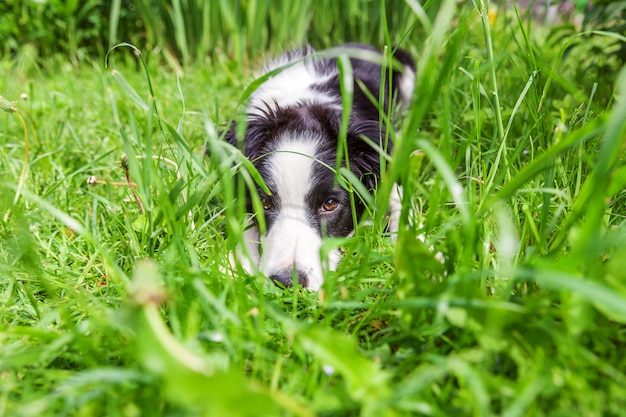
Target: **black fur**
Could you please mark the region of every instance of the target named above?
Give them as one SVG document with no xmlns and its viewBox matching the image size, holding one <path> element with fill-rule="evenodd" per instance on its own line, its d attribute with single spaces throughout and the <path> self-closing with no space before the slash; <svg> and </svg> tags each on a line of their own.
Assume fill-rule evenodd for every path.
<svg viewBox="0 0 626 417">
<path fill-rule="evenodd" d="M 367 189 L 371 190 L 375 189 L 380 176 L 380 163 L 381 157 L 362 137 L 366 137 L 381 148 L 391 152 L 393 144 L 386 132 L 387 126 L 380 121 L 380 111 L 389 112 L 389 100 L 388 79 L 385 79 L 384 87 L 381 92 L 381 79 L 382 73 L 380 64 L 351 57 L 351 64 L 355 83 L 352 109 L 347 131 L 347 145 L 351 171 L 360 179 Z M 267 103 L 265 108 L 257 109 L 260 114 L 250 114 L 247 121 L 247 128 L 243 140 L 239 141 L 236 136 L 237 128 L 235 122 L 225 135 L 225 139 L 234 146 L 239 147 L 247 158 L 254 162 L 258 170 L 262 165 L 262 156 L 272 152 L 275 141 L 281 133 L 288 132 L 297 134 L 309 131 L 320 133 L 327 141 L 327 154 L 321 160 L 334 168 L 341 122 L 341 113 L 339 109 L 322 104 L 303 102 L 295 106 L 281 107 L 279 103 Z M 341 105 L 340 74 L 336 75 L 314 87 L 321 93 L 335 96 L 338 104 Z M 336 58 L 314 58 L 314 67 L 322 73 L 332 72 L 337 65 Z M 414 71 L 415 63 L 407 52 L 400 49 L 395 51 L 394 58 L 404 66 Z M 290 59 L 297 59 L 314 52 L 309 48 L 287 52 Z M 379 108 L 361 88 L 356 81 L 357 79 L 369 90 L 369 95 L 377 98 L 381 95 L 383 110 Z M 380 53 L 376 48 L 368 45 L 352 43 L 343 45 L 348 48 L 357 48 Z M 392 84 L 397 85 L 402 72 L 397 70 L 392 72 Z M 357 203 L 358 217 L 364 208 Z"/>
<path fill-rule="evenodd" d="M 349 235 L 354 229 L 354 218 L 360 218 L 365 208 L 360 198 L 354 198 L 356 214 L 352 212 L 351 195 L 346 189 L 338 185 L 337 178 L 333 171 L 336 165 L 342 116 L 341 77 L 336 58 L 310 56 L 315 52 L 310 48 L 302 48 L 285 54 L 266 69 L 270 71 L 295 60 L 302 60 L 293 67 L 302 71 L 278 73 L 275 79 L 266 81 L 271 86 L 265 91 L 262 84 L 251 96 L 243 137 L 237 137 L 240 130 L 235 121 L 224 136 L 228 142 L 242 151 L 259 172 L 271 193 L 267 194 L 260 187 L 256 191 L 263 202 L 267 237 L 275 223 L 284 221 L 281 212 L 284 207 L 273 178 L 275 168 L 268 157 L 278 149 L 285 138 L 312 139 L 315 144 L 315 155 L 309 155 L 318 162 L 312 165 L 302 203 L 285 203 L 299 206 L 301 222 L 306 222 L 306 229 L 300 229 L 310 243 L 324 236 L 341 237 Z M 339 159 L 342 166 L 346 166 L 346 153 L 350 170 L 368 190 L 375 190 L 380 179 L 382 158 L 378 149 L 391 152 L 393 145 L 380 112 L 388 113 L 391 107 L 390 96 L 406 102 L 412 91 L 412 79 L 409 91 L 397 91 L 403 80 L 402 67 L 412 76 L 415 70 L 414 62 L 406 52 L 398 50 L 394 56 L 401 66 L 392 65 L 392 73 L 388 67 L 383 71 L 381 63 L 350 57 L 354 80 L 352 108 L 346 130 L 346 148 Z M 268 256 L 257 261 L 262 268 L 267 259 L 279 259 L 275 269 L 266 265 L 264 273 L 273 281 L 289 286 L 295 274 L 301 285 L 308 288 L 319 288 L 323 279 L 320 267 L 311 266 L 310 259 L 319 258 L 319 250 L 315 249 L 298 259 L 287 253 L 280 253 L 270 256 L 258 246 L 258 226 L 251 238 L 253 255 Z M 371 46 L 359 44 L 345 44 L 346 48 L 381 53 Z M 289 243 L 297 231 L 288 235 L 271 241 Z M 281 266 L 286 257 L 292 264 L 286 267 Z M 389 78 L 395 91 L 390 95 Z M 292 230 L 286 226 L 273 231 Z M 293 91 L 300 92 L 301 96 L 293 97 Z M 276 181 L 286 178 L 283 173 Z M 278 252 L 291 252 L 289 248 Z"/>
</svg>

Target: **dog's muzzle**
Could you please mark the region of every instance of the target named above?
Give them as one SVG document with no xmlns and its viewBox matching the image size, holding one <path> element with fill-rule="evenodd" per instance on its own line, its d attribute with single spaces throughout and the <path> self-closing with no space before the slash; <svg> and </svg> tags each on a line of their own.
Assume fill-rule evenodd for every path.
<svg viewBox="0 0 626 417">
<path fill-rule="evenodd" d="M 297 280 L 298 284 L 304 288 L 308 288 L 309 283 L 309 279 L 307 273 L 303 271 L 296 268 L 290 268 L 271 275 L 269 278 L 278 286 L 282 286 L 286 288 L 293 286 L 294 279 Z"/>
</svg>

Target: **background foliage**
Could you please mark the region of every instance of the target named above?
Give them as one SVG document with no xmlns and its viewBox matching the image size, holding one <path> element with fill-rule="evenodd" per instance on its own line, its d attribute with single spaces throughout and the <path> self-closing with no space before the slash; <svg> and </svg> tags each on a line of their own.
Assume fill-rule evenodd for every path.
<svg viewBox="0 0 626 417">
<path fill-rule="evenodd" d="M 387 26 L 395 29 L 388 35 L 398 37 L 400 33 L 412 37 L 409 27 L 415 24 L 415 11 L 417 3 L 400 0 L 359 0 L 338 3 L 330 0 L 293 2 L 280 0 L 216 1 L 190 0 L 113 0 L 109 2 L 98 0 L 78 1 L 36 0 L 7 0 L 0 5 L 0 40 L 5 54 L 14 54 L 27 45 L 33 45 L 42 58 L 57 53 L 66 54 L 74 59 L 100 55 L 114 45 L 121 42 L 131 42 L 145 52 L 156 50 L 185 63 L 221 52 L 241 60 L 269 50 L 282 50 L 308 41 L 317 47 L 328 47 L 341 42 L 357 41 L 381 44 L 388 40 L 381 22 L 385 19 Z M 604 30 L 623 35 L 626 1 L 595 0 L 585 9 L 583 27 L 587 30 Z M 424 13 L 432 19 L 439 3 L 426 0 L 423 4 Z M 618 43 L 622 63 L 624 59 L 622 43 Z M 506 2 L 494 2 L 503 7 L 511 6 Z"/>
<path fill-rule="evenodd" d="M 8 0 L 0 4 L 0 40 L 6 54 L 15 53 L 28 44 L 33 45 L 43 58 L 58 53 L 79 57 L 102 55 L 109 47 L 121 42 L 131 42 L 145 51 L 157 51 L 172 59 L 186 63 L 196 59 L 211 56 L 220 51 L 241 60 L 259 53 L 310 42 L 317 46 L 324 46 L 343 41 L 384 41 L 383 27 L 380 23 L 383 16 L 403 34 L 414 19 L 410 7 L 402 0 L 390 0 L 383 3 L 371 0 L 353 1 L 341 3 L 329 0 L 292 2 L 263 0 L 228 1 L 178 0 L 171 1 L 123 0 L 102 1 Z"/>
<path fill-rule="evenodd" d="M 544 27 L 508 8 L 489 15 L 485 2 L 388 2 L 361 1 L 331 2 L 180 2 L 2 2 L 3 54 L 0 64 L 0 96 L 0 146 L 0 415 L 345 416 L 463 415 L 544 416 L 585 415 L 622 416 L 626 407 L 626 264 L 625 74 L 617 57 L 610 54 L 623 40 L 601 32 L 582 36 L 576 27 Z M 224 145 L 216 133 L 237 112 L 258 56 L 299 42 L 304 38 L 323 48 L 348 39 L 403 46 L 418 59 L 416 97 L 397 132 L 395 156 L 372 210 L 373 225 L 360 227 L 355 238 L 325 243 L 346 249 L 338 271 L 329 273 L 322 292 L 282 291 L 266 284 L 264 277 L 240 275 L 227 264 L 228 252 L 240 236 L 241 205 L 233 201 L 236 180 L 245 173 L 240 155 Z M 382 234 L 385 195 L 394 179 L 405 184 L 403 229 L 395 246 Z M 142 54 L 129 47 L 112 51 L 106 70 L 101 63 L 108 46 L 124 39 L 137 44 Z M 613 71 L 584 71 L 584 65 L 609 68 Z M 211 159 L 202 156 L 207 145 L 212 148 Z"/>
</svg>

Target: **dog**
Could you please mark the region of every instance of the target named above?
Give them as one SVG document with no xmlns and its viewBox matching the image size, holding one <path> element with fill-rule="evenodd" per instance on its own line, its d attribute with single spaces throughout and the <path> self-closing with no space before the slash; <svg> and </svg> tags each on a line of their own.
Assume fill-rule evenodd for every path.
<svg viewBox="0 0 626 417">
<path fill-rule="evenodd" d="M 381 174 L 381 149 L 391 152 L 392 144 L 380 112 L 388 113 L 394 106 L 407 108 L 411 100 L 415 78 L 415 62 L 405 50 L 396 49 L 392 62 L 385 62 L 382 52 L 371 46 L 363 44 L 346 44 L 331 50 L 336 53 L 318 53 L 308 46 L 285 53 L 267 64 L 260 75 L 267 78 L 249 97 L 245 119 L 245 134 L 238 134 L 240 130 L 234 121 L 224 135 L 228 142 L 242 151 L 258 171 L 266 186 L 256 190 L 263 208 L 266 228 L 262 234 L 254 215 L 250 215 L 251 225 L 244 233 L 246 251 L 240 246 L 235 252 L 236 259 L 249 273 L 257 269 L 279 286 L 290 287 L 296 282 L 309 290 L 318 291 L 324 280 L 320 253 L 323 237 L 345 237 L 354 232 L 354 219 L 360 219 L 365 208 L 364 203 L 338 182 L 336 171 L 339 136 L 344 132 L 347 146 L 340 161 L 341 166 L 349 169 L 369 191 L 375 189 Z M 351 80 L 353 92 L 351 110 L 347 125 L 342 129 L 342 80 Z M 397 232 L 401 188 L 397 186 L 391 195 L 389 232 Z M 340 71 L 338 63 L 341 52 L 350 57 L 351 77 Z M 336 250 L 328 254 L 328 269 L 335 270 L 340 260 L 340 252 Z"/>
</svg>

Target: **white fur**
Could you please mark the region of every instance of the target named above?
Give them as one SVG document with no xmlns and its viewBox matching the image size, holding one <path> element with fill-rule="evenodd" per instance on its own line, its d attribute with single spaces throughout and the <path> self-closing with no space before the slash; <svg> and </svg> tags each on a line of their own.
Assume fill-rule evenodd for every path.
<svg viewBox="0 0 626 417">
<path fill-rule="evenodd" d="M 276 152 L 268 156 L 276 193 L 280 198 L 280 204 L 278 217 L 269 232 L 262 239 L 263 252 L 260 259 L 260 269 L 263 274 L 269 277 L 294 268 L 306 274 L 308 278 L 308 288 L 315 291 L 319 289 L 323 282 L 323 274 L 320 253 L 322 241 L 319 231 L 312 229 L 306 218 L 305 196 L 310 192 L 312 186 L 311 182 L 313 166 L 316 162 L 312 156 L 317 152 L 318 140 L 314 137 L 301 136 L 297 138 L 284 137 L 279 143 Z M 338 256 L 331 264 L 330 268 L 334 269 L 338 261 Z"/>
<path fill-rule="evenodd" d="M 278 198 L 277 216 L 266 234 L 262 236 L 256 223 L 244 232 L 245 247 L 238 247 L 234 254 L 241 266 L 250 273 L 259 271 L 269 278 L 298 271 L 306 275 L 308 281 L 306 288 L 315 291 L 319 290 L 324 280 L 321 256 L 322 238 L 319 231 L 307 218 L 306 197 L 313 185 L 313 169 L 317 163 L 314 158 L 323 142 L 315 132 L 294 137 L 285 135 L 277 141 L 274 152 L 266 156 L 275 193 Z M 267 80 L 255 90 L 250 99 L 247 111 L 251 117 L 265 117 L 280 108 L 296 107 L 301 104 L 315 103 L 341 110 L 341 98 L 337 91 L 324 91 L 319 87 L 338 74 L 337 65 L 330 65 L 317 67 L 309 57 L 302 58 L 302 53 L 287 53 L 265 66 L 263 74 L 292 63 L 294 59 L 302 59 Z M 415 81 L 415 72 L 407 67 L 403 76 L 399 78 L 398 97 L 404 111 L 410 103 Z M 392 190 L 389 206 L 390 218 L 389 229 L 395 242 L 401 208 L 402 188 L 396 185 Z M 335 270 L 340 260 L 339 251 L 335 250 L 328 254 L 328 270 Z M 306 48 L 305 55 L 314 51 Z"/>
<path fill-rule="evenodd" d="M 399 223 L 401 214 L 402 206 L 402 196 L 403 190 L 401 185 L 394 184 L 391 191 L 389 203 L 389 231 L 393 242 L 397 241 L 397 234 L 399 230 Z"/>
<path fill-rule="evenodd" d="M 415 79 L 416 75 L 414 71 L 409 67 L 405 67 L 403 75 L 400 78 L 398 89 L 399 95 L 399 101 L 401 104 L 401 110 L 404 111 L 408 110 L 411 102 L 415 85 Z"/>
<path fill-rule="evenodd" d="M 311 102 L 330 105 L 337 105 L 337 98 L 322 93 L 311 88 L 312 85 L 325 81 L 328 76 L 321 76 L 310 63 L 308 64 L 303 61 L 285 69 L 278 74 L 264 82 L 255 92 L 252 96 L 248 110 L 249 114 L 254 115 L 259 115 L 268 106 L 273 108 L 277 105 L 284 107 L 288 107 L 304 102 Z M 288 63 L 281 61 L 276 61 L 268 69 L 277 68 Z"/>
</svg>

